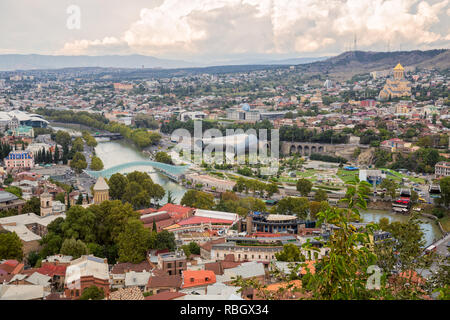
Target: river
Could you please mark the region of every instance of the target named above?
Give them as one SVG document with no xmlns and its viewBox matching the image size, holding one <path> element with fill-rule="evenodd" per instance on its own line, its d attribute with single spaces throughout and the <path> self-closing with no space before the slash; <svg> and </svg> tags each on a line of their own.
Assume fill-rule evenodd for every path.
<svg viewBox="0 0 450 320">
<path fill-rule="evenodd" d="M 106 169 L 125 163 L 134 161 L 149 160 L 149 158 L 134 146 L 124 140 L 104 141 L 100 141 L 95 149 L 96 153 L 102 160 Z M 180 202 L 184 194 L 187 190 L 182 186 L 170 180 L 162 174 L 151 171 L 149 174 L 155 183 L 160 184 L 166 191 L 170 190 L 176 203 Z M 364 222 L 378 222 L 381 218 L 385 217 L 391 221 L 400 221 L 405 222 L 408 218 L 408 216 L 401 215 L 382 210 L 371 210 L 361 213 Z M 440 239 L 442 235 L 438 227 L 434 221 L 426 218 L 421 218 L 422 223 L 419 225 L 424 233 L 427 246 L 435 241 L 435 239 Z M 70 131 L 73 133 L 77 131 L 76 129 L 63 127 L 59 125 L 52 128 L 56 130 L 61 130 Z M 148 167 L 135 167 L 129 170 L 123 172 L 140 171 L 148 172 Z M 167 203 L 167 192 L 166 195 L 160 202 L 161 205 Z"/>
</svg>

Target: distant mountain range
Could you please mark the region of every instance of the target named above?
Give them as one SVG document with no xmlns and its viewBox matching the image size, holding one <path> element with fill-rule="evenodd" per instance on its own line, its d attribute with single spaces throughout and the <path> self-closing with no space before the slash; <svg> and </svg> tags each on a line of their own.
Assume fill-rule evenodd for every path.
<svg viewBox="0 0 450 320">
<path fill-rule="evenodd" d="M 433 50 L 421 51 L 417 50 L 411 51 L 384 52 L 356 51 L 346 52 L 334 57 L 329 58 L 325 60 L 297 66 L 299 71 L 306 73 L 315 74 L 320 73 L 336 77 L 347 78 L 357 74 L 367 73 L 373 71 L 379 71 L 393 68 L 397 63 L 401 63 L 406 68 L 418 67 L 423 68 L 430 68 L 445 69 L 450 67 L 450 49 Z"/>
<path fill-rule="evenodd" d="M 0 71 L 29 70 L 48 70 L 93 68 L 122 69 L 118 76 L 125 76 L 130 78 L 148 75 L 174 75 L 202 73 L 249 72 L 253 70 L 272 69 L 282 65 L 289 66 L 296 65 L 297 71 L 307 75 L 315 75 L 320 74 L 330 78 L 339 79 L 349 79 L 354 75 L 390 69 L 400 62 L 406 69 L 416 67 L 445 69 L 450 67 L 450 49 L 445 49 L 422 51 L 417 50 L 411 51 L 383 52 L 359 51 L 346 52 L 333 57 L 297 58 L 278 60 L 266 60 L 262 57 L 236 60 L 218 61 L 214 63 L 201 64 L 187 61 L 162 59 L 148 56 L 138 55 L 76 56 L 24 55 L 9 54 L 0 56 Z M 114 72 L 104 70 L 105 73 L 113 74 Z"/>
<path fill-rule="evenodd" d="M 224 62 L 218 61 L 213 63 L 203 64 L 179 60 L 161 59 L 149 56 L 139 55 L 127 55 L 81 56 L 41 55 L 33 54 L 27 55 L 11 54 L 0 55 L 0 71 L 30 70 L 47 69 L 78 68 L 96 67 L 105 68 L 161 68 L 165 69 L 184 68 L 190 68 L 225 65 L 286 65 L 284 64 L 294 65 L 323 60 L 328 57 L 308 58 L 298 58 L 279 60 L 249 59 L 231 60 Z"/>
</svg>

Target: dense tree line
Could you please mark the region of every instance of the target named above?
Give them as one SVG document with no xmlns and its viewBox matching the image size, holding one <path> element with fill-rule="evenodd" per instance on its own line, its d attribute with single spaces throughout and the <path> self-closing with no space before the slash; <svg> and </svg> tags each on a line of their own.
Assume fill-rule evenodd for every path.
<svg viewBox="0 0 450 320">
<path fill-rule="evenodd" d="M 346 159 L 342 157 L 327 155 L 314 153 L 310 155 L 310 159 L 313 160 L 323 161 L 327 162 L 338 163 L 347 163 L 347 159 Z"/>
<path fill-rule="evenodd" d="M 163 198 L 165 194 L 164 189 L 158 184 L 154 183 L 150 176 L 146 173 L 135 171 L 126 175 L 126 176 L 119 173 L 112 175 L 108 181 L 108 184 L 110 188 L 110 199 L 119 200 L 130 203 L 136 210 L 149 207 L 151 204 L 151 200 L 157 202 Z"/>
<path fill-rule="evenodd" d="M 322 132 L 318 132 L 315 130 L 309 130 L 305 128 L 300 128 L 296 126 L 282 126 L 279 133 L 281 141 L 305 142 L 324 143 L 332 143 L 334 144 L 347 143 L 349 138 L 347 134 L 331 130 L 327 130 Z"/>
<path fill-rule="evenodd" d="M 39 253 L 40 259 L 59 253 L 76 257 L 89 253 L 99 257 L 104 257 L 108 259 L 108 263 L 113 264 L 117 261 L 138 263 L 144 261 L 147 250 L 154 248 L 161 249 L 175 249 L 175 237 L 166 231 L 160 233 L 152 232 L 144 227 L 139 215 L 128 202 L 115 201 L 105 201 L 98 205 L 92 205 L 86 209 L 77 205 L 70 208 L 66 214 L 66 219 L 58 218 L 48 225 L 48 232 L 41 240 L 42 249 Z"/>
<path fill-rule="evenodd" d="M 2 160 L 7 157 L 12 150 L 11 146 L 7 143 L 0 142 L 0 154 L 1 160 Z"/>
<path fill-rule="evenodd" d="M 139 147 L 144 148 L 156 144 L 160 141 L 161 137 L 158 133 L 153 133 L 143 129 L 133 129 L 123 124 L 115 122 L 111 122 L 102 115 L 98 114 L 93 114 L 82 111 L 83 112 L 76 112 L 69 110 L 52 110 L 43 108 L 39 108 L 36 112 L 52 120 L 61 122 L 81 124 L 93 128 L 107 131 L 115 133 L 119 133 L 127 139 L 131 141 Z"/>
<path fill-rule="evenodd" d="M 434 173 L 434 165 L 440 161 L 444 161 L 446 159 L 439 155 L 439 151 L 435 149 L 429 148 L 421 148 L 414 152 L 407 155 L 398 154 L 396 161 L 389 167 L 392 169 L 406 169 L 412 172 L 423 173 Z"/>
</svg>

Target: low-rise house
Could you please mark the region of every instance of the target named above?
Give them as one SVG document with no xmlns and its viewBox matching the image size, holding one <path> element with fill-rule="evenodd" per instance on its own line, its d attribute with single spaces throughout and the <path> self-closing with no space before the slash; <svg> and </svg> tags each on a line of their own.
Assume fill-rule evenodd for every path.
<svg viewBox="0 0 450 320">
<path fill-rule="evenodd" d="M 244 280 L 254 278 L 258 280 L 263 284 L 266 282 L 264 264 L 257 262 L 247 262 L 240 265 L 234 268 L 226 269 L 223 275 L 217 275 L 217 282 L 221 282 L 226 284 L 230 284 L 237 276 L 241 276 Z"/>
<path fill-rule="evenodd" d="M 435 166 L 435 172 L 436 178 L 438 178 L 450 176 L 450 162 L 441 161 L 443 162 L 438 162 Z"/>
<path fill-rule="evenodd" d="M 155 266 L 151 264 L 147 261 L 144 261 L 138 264 L 128 263 L 118 263 L 113 266 L 110 273 L 111 281 L 111 288 L 115 289 L 116 288 L 124 288 L 125 284 L 126 274 L 134 271 L 138 273 L 145 272 L 145 271 L 149 272 L 155 268 Z M 147 282 L 143 285 L 145 286 Z"/>
<path fill-rule="evenodd" d="M 226 242 L 226 239 L 224 238 L 220 238 L 218 239 L 212 240 L 200 245 L 200 255 L 202 259 L 208 260 L 212 259 L 211 253 L 212 249 L 212 246 L 216 244 L 222 244 Z"/>
<path fill-rule="evenodd" d="M 4 191 L 0 191 L 0 211 L 8 210 L 13 209 L 17 209 L 19 214 L 21 213 L 22 209 L 26 202 L 26 201 L 20 199 L 15 195 L 9 192 Z"/>
<path fill-rule="evenodd" d="M 145 291 L 150 293 L 154 295 L 159 293 L 166 292 L 178 292 L 181 287 L 182 283 L 182 279 L 181 275 L 154 275 L 149 278 Z"/>
<path fill-rule="evenodd" d="M 8 285 L 0 284 L 0 300 L 43 300 L 48 293 L 44 289 L 43 285 Z"/>
<path fill-rule="evenodd" d="M 130 271 L 125 274 L 125 287 L 127 288 L 132 287 L 136 287 L 143 291 L 148 283 L 148 281 L 151 275 L 151 273 L 146 271 L 140 272 Z"/>
<path fill-rule="evenodd" d="M 46 275 L 42 274 L 38 272 L 35 272 L 30 275 L 22 274 L 18 274 L 13 277 L 9 283 L 9 284 L 14 285 L 38 285 L 43 287 L 46 292 L 50 292 L 51 290 L 51 280 L 52 278 Z"/>
<path fill-rule="evenodd" d="M 0 227 L 10 232 L 16 232 L 23 244 L 23 250 L 25 255 L 32 251 L 38 251 L 41 247 L 39 242 L 47 232 L 47 227 L 51 222 L 60 217 L 65 218 L 65 214 L 57 215 L 58 216 L 52 215 L 44 217 L 39 216 L 34 213 L 27 213 L 8 217 L 0 218 Z"/>
<path fill-rule="evenodd" d="M 175 252 L 163 253 L 158 255 L 158 269 L 163 271 L 166 275 L 181 275 L 183 271 L 187 269 L 187 258 L 183 250 L 178 250 Z"/>
<path fill-rule="evenodd" d="M 204 292 L 206 295 L 206 286 L 216 283 L 216 276 L 213 271 L 207 270 L 187 270 L 182 272 L 182 292 L 190 292 L 194 291 L 199 292 Z"/>
</svg>

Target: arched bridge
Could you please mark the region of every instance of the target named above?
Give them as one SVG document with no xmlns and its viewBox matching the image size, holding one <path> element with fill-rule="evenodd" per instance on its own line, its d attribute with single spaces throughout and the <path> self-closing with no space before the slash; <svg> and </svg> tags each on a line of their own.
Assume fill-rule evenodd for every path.
<svg viewBox="0 0 450 320">
<path fill-rule="evenodd" d="M 109 138 L 111 140 L 116 140 L 123 139 L 123 136 L 119 133 L 96 133 L 92 136 L 95 138 Z"/>
<path fill-rule="evenodd" d="M 169 177 L 170 179 L 178 181 L 181 176 L 189 169 L 189 165 L 183 166 L 176 166 L 158 162 L 147 160 L 149 161 L 140 161 L 130 162 L 122 164 L 109 168 L 105 169 L 101 171 L 95 171 L 85 170 L 86 173 L 92 176 L 97 178 L 101 176 L 108 178 L 114 174 L 120 172 L 126 171 L 128 169 L 147 167 L 150 169 L 155 169 L 159 171 Z"/>
<path fill-rule="evenodd" d="M 293 142 L 281 141 L 281 153 L 284 155 L 291 155 L 298 154 L 301 156 L 309 156 L 316 153 L 319 154 L 335 155 L 343 157 L 349 159 L 353 153 L 354 149 L 358 147 L 362 149 L 368 147 L 368 146 L 353 144 L 330 144 L 320 143 L 298 142 Z"/>
</svg>

